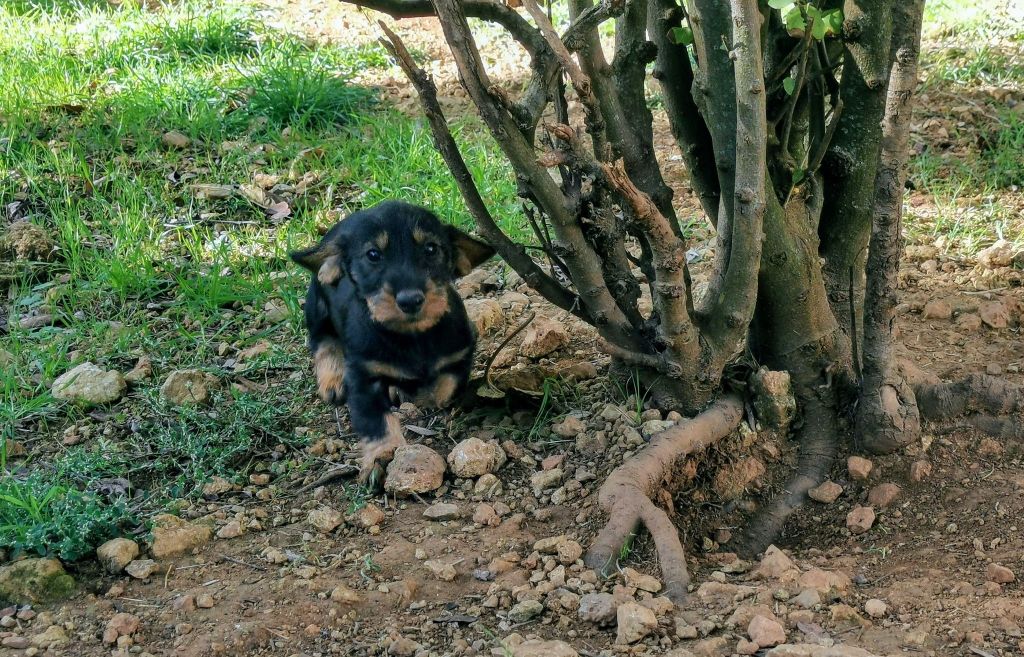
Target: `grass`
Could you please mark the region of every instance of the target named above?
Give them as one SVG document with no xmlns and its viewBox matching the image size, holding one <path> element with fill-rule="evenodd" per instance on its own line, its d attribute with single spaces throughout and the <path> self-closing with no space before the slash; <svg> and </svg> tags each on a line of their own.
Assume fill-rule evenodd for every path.
<svg viewBox="0 0 1024 657">
<path fill-rule="evenodd" d="M 195 500 L 207 479 L 217 475 L 242 483 L 251 470 L 282 474 L 301 465 L 288 455 L 306 441 L 293 431 L 316 421 L 322 410 L 314 403 L 297 304 L 307 280 L 286 258 L 287 251 L 310 241 L 349 211 L 396 196 L 434 208 L 443 219 L 465 226 L 470 222 L 424 124 L 381 104 L 377 90 L 353 84 L 354 76 L 389 65 L 377 46 L 326 47 L 268 27 L 257 5 L 245 0 L 223 3 L 188 0 L 151 11 L 134 4 L 25 0 L 0 4 L 0 27 L 7 35 L 0 48 L 0 195 L 9 218 L 36 222 L 53 236 L 57 255 L 42 277 L 0 281 L 14 321 L 0 348 L 0 438 L 26 444 L 29 457 L 3 460 L 0 478 L 0 548 L 55 554 L 73 561 L 113 534 L 135 531 L 149 514 Z M 155 376 L 133 387 L 125 400 L 109 408 L 87 409 L 53 399 L 48 386 L 58 376 L 85 359 L 126 373 L 142 355 L 151 359 Z M 452 123 L 471 169 L 498 216 L 517 216 L 513 177 L 472 122 Z M 157 398 L 159 385 L 170 370 L 198 366 L 224 381 L 215 403 L 202 409 L 167 407 Z M 35 313 L 53 314 L 55 325 L 29 330 L 17 328 L 17 317 Z M 260 355 L 239 363 L 238 352 L 264 341 L 272 346 Z M 63 431 L 91 431 L 91 436 L 73 447 L 61 443 Z M 221 186 L 228 194 L 205 196 L 196 185 Z M 188 143 L 169 144 L 165 134 L 183 134 Z"/>
</svg>

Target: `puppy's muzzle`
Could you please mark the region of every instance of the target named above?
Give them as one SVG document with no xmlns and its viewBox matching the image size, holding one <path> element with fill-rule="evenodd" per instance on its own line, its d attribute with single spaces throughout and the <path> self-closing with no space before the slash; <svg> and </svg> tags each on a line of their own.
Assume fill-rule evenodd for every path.
<svg viewBox="0 0 1024 657">
<path fill-rule="evenodd" d="M 424 293 L 419 290 L 402 290 L 396 296 L 396 302 L 400 309 L 408 315 L 416 315 L 422 308 L 426 298 Z"/>
</svg>

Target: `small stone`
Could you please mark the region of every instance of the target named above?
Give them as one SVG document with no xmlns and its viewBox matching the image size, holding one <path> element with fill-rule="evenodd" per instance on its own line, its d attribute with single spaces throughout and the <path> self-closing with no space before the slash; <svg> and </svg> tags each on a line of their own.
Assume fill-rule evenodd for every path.
<svg viewBox="0 0 1024 657">
<path fill-rule="evenodd" d="M 423 512 L 423 516 L 431 520 L 442 521 L 457 519 L 461 515 L 459 507 L 455 504 L 449 503 L 438 503 L 429 507 Z"/>
<path fill-rule="evenodd" d="M 162 139 L 163 143 L 170 148 L 179 149 L 187 148 L 191 144 L 191 139 L 182 133 L 177 131 L 170 131 L 163 134 Z"/>
<path fill-rule="evenodd" d="M 782 625 L 778 622 L 761 615 L 756 615 L 750 622 L 747 629 L 747 633 L 752 642 L 756 643 L 761 648 L 771 647 L 784 643 L 786 639 L 786 634 Z"/>
<path fill-rule="evenodd" d="M 488 473 L 481 476 L 476 482 L 473 489 L 474 494 L 488 499 L 492 499 L 501 495 L 504 491 L 501 481 L 493 474 Z"/>
<path fill-rule="evenodd" d="M 630 601 L 618 606 L 616 613 L 617 623 L 617 631 L 615 643 L 619 645 L 626 645 L 638 642 L 647 636 L 657 628 L 658 623 L 657 618 L 653 611 L 635 602 Z"/>
<path fill-rule="evenodd" d="M 499 302 L 490 298 L 482 299 L 467 299 L 464 303 L 467 314 L 470 320 L 474 325 L 479 336 L 486 335 L 504 323 L 504 312 Z"/>
<path fill-rule="evenodd" d="M 843 487 L 831 480 L 827 480 L 818 486 L 812 489 L 807 493 L 812 500 L 825 504 L 830 504 L 836 501 L 843 491 Z"/>
<path fill-rule="evenodd" d="M 214 476 L 211 480 L 204 485 L 202 491 L 203 496 L 210 498 L 221 495 L 232 490 L 234 484 L 222 477 Z"/>
<path fill-rule="evenodd" d="M 394 458 L 388 466 L 385 482 L 385 490 L 399 496 L 404 496 L 427 493 L 435 490 L 442 485 L 446 469 L 445 462 L 439 454 L 428 447 L 418 444 L 401 445 L 396 451 Z"/>
<path fill-rule="evenodd" d="M 619 605 L 619 600 L 609 593 L 589 593 L 581 596 L 578 611 L 580 620 L 597 624 L 608 624 L 616 617 L 616 611 Z"/>
<path fill-rule="evenodd" d="M 420 644 L 412 640 L 405 637 L 400 636 L 392 641 L 387 650 L 387 654 L 397 657 L 413 657 L 421 648 Z"/>
<path fill-rule="evenodd" d="M 535 473 L 531 476 L 531 483 L 535 496 L 540 497 L 544 490 L 556 487 L 562 481 L 564 474 L 561 468 L 557 468 L 550 470 L 542 470 Z"/>
<path fill-rule="evenodd" d="M 835 604 L 830 607 L 830 617 L 833 622 L 837 624 L 844 624 L 852 626 L 868 627 L 872 624 L 862 617 L 857 610 L 849 605 L 840 603 L 841 604 Z"/>
<path fill-rule="evenodd" d="M 265 486 L 269 484 L 271 479 L 270 475 L 266 473 L 261 473 L 257 474 L 250 474 L 249 479 L 250 484 L 258 486 Z"/>
<path fill-rule="evenodd" d="M 969 332 L 977 332 L 982 326 L 982 320 L 977 314 L 971 313 L 965 313 L 958 316 L 956 322 L 956 326 L 961 330 Z"/>
<path fill-rule="evenodd" d="M 501 521 L 499 517 L 492 506 L 488 504 L 482 503 L 475 508 L 472 518 L 473 522 L 485 526 L 495 526 L 499 525 Z"/>
<path fill-rule="evenodd" d="M 674 603 L 668 598 L 664 596 L 656 596 L 640 600 L 640 604 L 654 612 L 657 617 L 665 616 L 671 613 L 675 608 Z"/>
<path fill-rule="evenodd" d="M 31 642 L 33 647 L 41 649 L 48 649 L 52 650 L 67 645 L 70 641 L 62 626 L 54 624 L 41 633 L 33 636 Z"/>
<path fill-rule="evenodd" d="M 569 566 L 573 564 L 582 557 L 583 552 L 583 548 L 577 541 L 571 540 L 566 540 L 557 544 L 556 551 L 556 555 L 559 562 L 565 566 Z"/>
<path fill-rule="evenodd" d="M 986 574 L 988 581 L 994 582 L 1000 584 L 1010 583 L 1016 581 L 1016 576 L 1012 570 L 1000 564 L 994 563 L 990 563 L 987 568 Z"/>
<path fill-rule="evenodd" d="M 1007 327 L 1009 323 L 1009 313 L 1004 303 L 997 301 L 984 302 L 979 305 L 978 314 L 983 324 L 993 329 L 1003 329 Z"/>
<path fill-rule="evenodd" d="M 447 462 L 453 474 L 458 477 L 469 478 L 475 477 L 496 472 L 507 460 L 506 454 L 496 441 L 485 442 L 476 437 L 472 437 L 462 441 L 455 446 L 448 455 Z"/>
<path fill-rule="evenodd" d="M 805 589 L 792 599 L 792 603 L 805 609 L 812 609 L 821 603 L 822 601 L 820 593 L 815 589 Z"/>
<path fill-rule="evenodd" d="M 523 623 L 531 620 L 539 616 L 543 613 L 544 607 L 542 603 L 536 600 L 531 600 L 527 599 L 520 602 L 513 606 L 508 613 L 508 620 L 513 623 Z"/>
<path fill-rule="evenodd" d="M 641 573 L 629 567 L 623 569 L 626 585 L 640 590 L 655 593 L 659 592 L 662 587 L 662 583 L 655 577 Z"/>
<path fill-rule="evenodd" d="M 344 584 L 339 584 L 331 591 L 330 598 L 332 601 L 344 604 L 356 604 L 362 601 L 361 595 L 346 585 Z"/>
<path fill-rule="evenodd" d="M 1008 241 L 1004 239 L 998 239 L 995 243 L 978 252 L 977 257 L 978 264 L 987 269 L 995 269 L 1012 266 L 1017 255 L 1012 244 Z"/>
<path fill-rule="evenodd" d="M 918 460 L 913 463 L 910 468 L 910 477 L 912 481 L 917 482 L 923 481 L 931 476 L 932 470 L 932 466 L 930 462 L 923 460 Z"/>
<path fill-rule="evenodd" d="M 836 571 L 828 571 L 817 568 L 814 568 L 801 575 L 798 581 L 798 585 L 802 588 L 807 589 L 813 589 L 821 593 L 829 593 L 833 591 L 840 592 L 847 591 L 852 583 L 849 577 L 843 573 Z"/>
<path fill-rule="evenodd" d="M 755 487 L 755 482 L 766 473 L 766 468 L 759 458 L 753 457 L 748 457 L 719 468 L 715 475 L 712 486 L 716 494 L 727 500 L 740 499 L 751 487 Z"/>
<path fill-rule="evenodd" d="M 740 655 L 752 655 L 756 654 L 760 647 L 756 642 L 750 641 L 742 638 L 737 642 L 736 653 Z"/>
<path fill-rule="evenodd" d="M 195 602 L 197 607 L 203 609 L 209 609 L 215 607 L 215 601 L 212 595 L 208 594 L 201 594 L 195 598 Z"/>
<path fill-rule="evenodd" d="M 939 299 L 928 301 L 924 307 L 922 314 L 922 319 L 949 320 L 952 316 L 952 308 L 949 302 Z"/>
<path fill-rule="evenodd" d="M 137 361 L 133 369 L 124 375 L 124 379 L 129 383 L 139 383 L 149 378 L 152 374 L 152 367 L 150 359 L 145 356 L 141 356 Z"/>
<path fill-rule="evenodd" d="M 548 640 L 533 639 L 522 642 L 513 647 L 511 657 L 579 657 L 578 652 L 568 644 L 560 640 Z M 508 654 L 504 650 L 503 655 Z"/>
<path fill-rule="evenodd" d="M 219 384 L 217 377 L 198 369 L 185 369 L 172 371 L 165 380 L 160 390 L 161 399 L 173 405 L 206 405 L 212 400 L 212 392 Z"/>
<path fill-rule="evenodd" d="M 562 323 L 538 315 L 526 330 L 520 350 L 521 354 L 530 358 L 540 358 L 570 343 L 570 335 Z"/>
<path fill-rule="evenodd" d="M 556 436 L 567 439 L 572 439 L 581 434 L 585 433 L 587 429 L 586 424 L 582 419 L 576 416 L 568 415 L 562 422 L 551 425 L 551 430 Z"/>
<path fill-rule="evenodd" d="M 87 405 L 112 403 L 120 399 L 126 390 L 127 385 L 122 375 L 115 370 L 105 371 L 90 362 L 86 362 L 79 365 L 57 378 L 51 386 L 52 395 L 57 399 L 82 403 Z"/>
<path fill-rule="evenodd" d="M 564 460 L 565 456 L 564 454 L 554 454 L 543 459 L 541 463 L 541 468 L 544 470 L 550 470 L 561 466 Z"/>
<path fill-rule="evenodd" d="M 344 519 L 343 515 L 338 511 L 330 507 L 322 507 L 310 511 L 307 517 L 307 522 L 322 533 L 330 533 L 343 523 Z"/>
<path fill-rule="evenodd" d="M 864 610 L 871 618 L 881 618 L 885 616 L 888 610 L 888 607 L 884 601 L 875 598 L 867 600 L 864 604 Z"/>
<path fill-rule="evenodd" d="M 429 560 L 424 562 L 424 566 L 438 579 L 442 581 L 453 581 L 457 576 L 457 572 L 453 565 L 439 560 Z"/>
<path fill-rule="evenodd" d="M 19 650 L 27 648 L 30 645 L 28 637 L 16 636 L 8 636 L 0 640 L 0 646 L 15 650 Z"/>
<path fill-rule="evenodd" d="M 120 574 L 127 565 L 139 555 L 140 549 L 137 543 L 125 538 L 116 538 L 102 544 L 96 551 L 97 559 L 110 574 Z"/>
<path fill-rule="evenodd" d="M 796 565 L 784 552 L 774 545 L 770 545 L 765 551 L 758 570 L 758 575 L 767 579 L 777 579 L 789 572 L 796 570 Z"/>
<path fill-rule="evenodd" d="M 152 576 L 157 569 L 157 565 L 156 561 L 149 559 L 135 560 L 126 565 L 124 569 L 132 578 L 143 580 Z"/>
<path fill-rule="evenodd" d="M 347 522 L 359 528 L 366 529 L 383 524 L 386 517 L 384 511 L 379 508 L 376 504 L 371 503 L 367 503 L 359 509 L 345 518 Z"/>
<path fill-rule="evenodd" d="M 797 408 L 796 400 L 793 394 L 790 376 L 787 371 L 772 371 L 762 367 L 751 377 L 751 391 L 753 395 L 753 406 L 759 420 L 769 426 L 778 430 L 786 430 L 795 415 Z"/>
<path fill-rule="evenodd" d="M 873 468 L 873 463 L 869 460 L 865 458 L 857 456 L 850 456 L 847 461 L 848 471 L 851 478 L 855 480 L 866 480 Z"/>
<path fill-rule="evenodd" d="M 232 520 L 219 529 L 216 535 L 221 539 L 232 539 L 240 536 L 245 532 L 241 524 L 238 520 Z"/>
<path fill-rule="evenodd" d="M 875 486 L 871 489 L 868 495 L 868 504 L 882 508 L 886 508 L 892 504 L 898 497 L 901 492 L 901 488 L 894 483 L 886 483 Z"/>
<path fill-rule="evenodd" d="M 857 506 L 847 514 L 846 524 L 847 528 L 854 534 L 859 534 L 867 532 L 873 525 L 875 518 L 875 512 L 870 506 Z"/>
<path fill-rule="evenodd" d="M 0 566 L 0 600 L 18 604 L 40 604 L 60 601 L 68 597 L 75 591 L 75 580 L 66 573 L 60 561 L 53 558 L 27 558 Z"/>
<path fill-rule="evenodd" d="M 127 613 L 116 613 L 108 622 L 106 628 L 107 632 L 111 632 L 115 637 L 107 643 L 113 643 L 119 636 L 130 636 L 136 633 L 140 627 L 141 621 L 137 616 Z M 108 636 L 105 631 L 104 639 Z"/>
</svg>

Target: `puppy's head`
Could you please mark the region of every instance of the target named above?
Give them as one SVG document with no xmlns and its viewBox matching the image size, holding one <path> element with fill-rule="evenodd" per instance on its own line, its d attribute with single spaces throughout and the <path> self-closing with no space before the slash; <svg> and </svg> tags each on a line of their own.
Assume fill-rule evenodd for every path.
<svg viewBox="0 0 1024 657">
<path fill-rule="evenodd" d="M 444 224 L 429 210 L 398 201 L 389 201 L 349 216 L 329 231 L 318 246 L 291 254 L 291 258 L 314 273 L 322 285 L 335 285 L 344 275 L 350 278 L 359 296 L 365 300 L 373 320 L 391 330 L 408 333 L 422 332 L 432 327 L 448 312 L 448 283 L 464 275 L 495 254 L 491 247 L 454 227 Z"/>
</svg>

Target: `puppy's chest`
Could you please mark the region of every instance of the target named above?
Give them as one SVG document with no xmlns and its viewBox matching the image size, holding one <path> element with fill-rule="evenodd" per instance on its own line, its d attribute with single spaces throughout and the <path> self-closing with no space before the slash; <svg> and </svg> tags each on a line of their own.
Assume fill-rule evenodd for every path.
<svg viewBox="0 0 1024 657">
<path fill-rule="evenodd" d="M 401 350 L 390 350 L 376 354 L 365 359 L 363 365 L 369 374 L 403 386 L 413 388 L 434 382 L 443 375 L 462 369 L 460 366 L 471 356 L 472 347 L 468 346 L 450 351 L 439 352 L 428 345 L 411 345 Z"/>
</svg>

